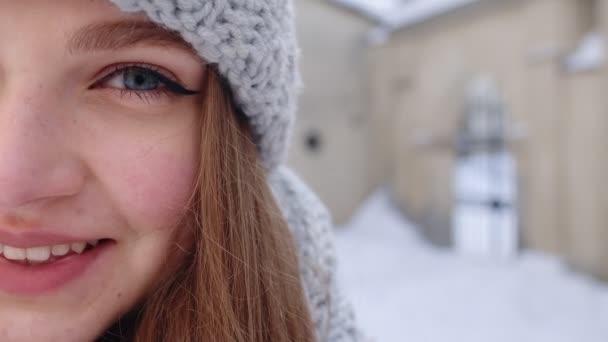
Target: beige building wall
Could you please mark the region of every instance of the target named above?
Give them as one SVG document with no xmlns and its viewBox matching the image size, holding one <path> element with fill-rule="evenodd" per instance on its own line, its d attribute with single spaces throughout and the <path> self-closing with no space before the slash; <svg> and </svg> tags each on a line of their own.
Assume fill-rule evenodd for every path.
<svg viewBox="0 0 608 342">
<path fill-rule="evenodd" d="M 607 159 L 603 152 L 604 146 L 608 146 L 606 106 L 598 106 L 604 99 L 603 83 L 604 73 L 586 73 L 572 76 L 565 82 L 569 92 L 567 107 L 564 123 L 567 128 L 564 140 L 567 146 L 565 151 L 568 162 L 564 164 L 566 177 L 566 193 L 564 197 L 567 201 L 564 206 L 565 222 L 568 229 L 565 238 L 568 258 L 576 267 L 608 279 L 607 249 L 608 243 L 606 205 L 606 191 L 602 185 L 605 175 Z"/>
<path fill-rule="evenodd" d="M 300 100 L 297 120 L 292 140 L 289 163 L 312 187 L 328 206 L 336 222 L 343 223 L 350 217 L 364 198 L 379 182 L 375 170 L 378 166 L 371 154 L 369 98 L 367 47 L 365 37 L 372 25 L 355 14 L 330 5 L 320 0 L 300 0 L 296 2 L 297 18 L 297 28 L 301 49 L 301 62 L 304 87 Z M 310 139 L 316 140 L 317 150 L 310 150 Z"/>
<path fill-rule="evenodd" d="M 561 60 L 604 16 L 597 13 L 592 0 L 536 0 L 532 1 L 490 1 L 455 12 L 395 33 L 388 44 L 373 50 L 373 111 L 378 121 L 377 136 L 384 136 L 385 148 L 393 156 L 389 172 L 401 205 L 411 218 L 423 226 L 426 233 L 434 240 L 444 244 L 449 243 L 449 229 L 452 201 L 451 178 L 454 158 L 453 141 L 463 110 L 467 82 L 479 75 L 488 75 L 497 82 L 507 106 L 507 114 L 512 123 L 524 128 L 525 137 L 511 144 L 519 169 L 522 242 L 525 247 L 563 255 L 572 265 L 608 279 L 608 267 L 604 261 L 608 255 L 608 216 L 606 212 L 608 198 L 601 186 L 608 164 L 608 157 L 598 156 L 608 141 L 606 111 L 608 106 L 601 96 L 607 79 L 604 71 L 570 75 L 564 72 Z M 600 1 L 606 14 L 608 4 Z"/>
<path fill-rule="evenodd" d="M 608 101 L 603 91 L 608 85 L 608 69 L 604 67 L 600 69 L 573 75 L 566 76 L 566 84 L 568 92 L 565 120 L 568 134 L 565 138 L 567 145 L 568 174 L 567 183 L 568 215 L 567 220 L 568 232 L 567 236 L 569 259 L 574 266 L 597 275 L 603 279 L 608 279 L 608 221 L 608 193 L 603 186 L 608 170 L 608 154 L 603 151 L 608 144 L 608 116 Z M 608 38 L 608 2 L 599 0 L 593 16 L 596 22 L 596 29 Z"/>
<path fill-rule="evenodd" d="M 564 122 L 563 111 L 565 91 L 560 59 L 573 49 L 578 39 L 582 37 L 577 20 L 582 12 L 577 10 L 577 2 L 561 0 L 541 0 L 528 3 L 522 13 L 522 21 L 525 37 L 525 47 L 530 57 L 525 70 L 523 87 L 525 99 L 520 118 L 528 127 L 528 137 L 521 147 L 519 155 L 522 179 L 521 188 L 522 229 L 523 241 L 526 247 L 564 255 L 565 210 L 564 205 L 567 196 L 564 185 L 566 174 L 563 166 L 567 161 L 564 154 Z"/>
</svg>

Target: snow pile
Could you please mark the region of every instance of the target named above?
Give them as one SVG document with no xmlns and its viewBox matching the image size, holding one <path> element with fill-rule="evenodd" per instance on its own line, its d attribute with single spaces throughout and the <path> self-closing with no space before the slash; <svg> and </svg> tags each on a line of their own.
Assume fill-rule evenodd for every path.
<svg viewBox="0 0 608 342">
<path fill-rule="evenodd" d="M 448 12 L 460 7 L 476 2 L 477 0 L 333 0 L 334 2 L 351 8 L 361 12 L 379 22 L 384 26 L 394 29 L 400 28 L 416 24 L 434 17 Z"/>
<path fill-rule="evenodd" d="M 604 38 L 600 33 L 592 32 L 586 35 L 582 40 L 579 45 L 573 53 L 566 57 L 564 63 L 564 67 L 568 72 L 573 73 L 588 71 L 601 67 L 603 65 L 606 58 L 606 50 Z"/>
<path fill-rule="evenodd" d="M 445 342 L 541 342 L 603 342 L 608 341 L 608 289 L 567 270 L 555 258 L 529 253 L 509 262 L 495 262 L 464 257 L 430 247 L 419 238 L 410 224 L 393 207 L 385 191 L 379 191 L 368 200 L 350 224 L 337 230 L 336 239 L 339 267 L 339 279 L 347 295 L 353 302 L 360 326 L 366 335 L 378 342 Z"/>
</svg>

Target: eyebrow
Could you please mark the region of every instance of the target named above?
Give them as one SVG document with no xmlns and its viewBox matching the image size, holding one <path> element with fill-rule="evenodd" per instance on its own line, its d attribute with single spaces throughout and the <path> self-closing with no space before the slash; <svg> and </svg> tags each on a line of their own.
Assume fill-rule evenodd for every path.
<svg viewBox="0 0 608 342">
<path fill-rule="evenodd" d="M 121 21 L 98 23 L 88 25 L 80 29 L 68 38 L 68 50 L 71 54 L 75 54 L 79 52 L 92 52 L 98 50 L 118 50 L 137 45 L 148 45 L 165 47 L 169 46 L 177 48 L 196 54 L 196 52 L 189 44 L 184 41 L 178 33 L 167 30 L 152 22 L 140 20 L 132 20 L 128 21 Z"/>
</svg>

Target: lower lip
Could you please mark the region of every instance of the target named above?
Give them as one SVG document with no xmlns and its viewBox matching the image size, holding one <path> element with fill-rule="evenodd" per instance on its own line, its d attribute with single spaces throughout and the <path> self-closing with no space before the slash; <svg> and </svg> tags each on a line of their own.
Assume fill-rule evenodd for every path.
<svg viewBox="0 0 608 342">
<path fill-rule="evenodd" d="M 73 281 L 85 273 L 108 249 L 113 244 L 107 243 L 94 247 L 82 254 L 74 254 L 61 259 L 53 263 L 37 265 L 23 265 L 6 260 L 4 257 L 0 257 L 0 291 L 18 295 L 36 295 L 51 291 L 62 287 Z"/>
</svg>

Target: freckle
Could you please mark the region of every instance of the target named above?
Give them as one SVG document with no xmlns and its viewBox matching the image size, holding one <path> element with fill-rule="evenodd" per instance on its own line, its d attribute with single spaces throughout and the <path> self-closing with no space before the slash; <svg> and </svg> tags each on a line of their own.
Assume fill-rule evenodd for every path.
<svg viewBox="0 0 608 342">
<path fill-rule="evenodd" d="M 118 292 L 117 294 L 117 298 L 121 298 L 122 296 L 122 292 Z"/>
</svg>

